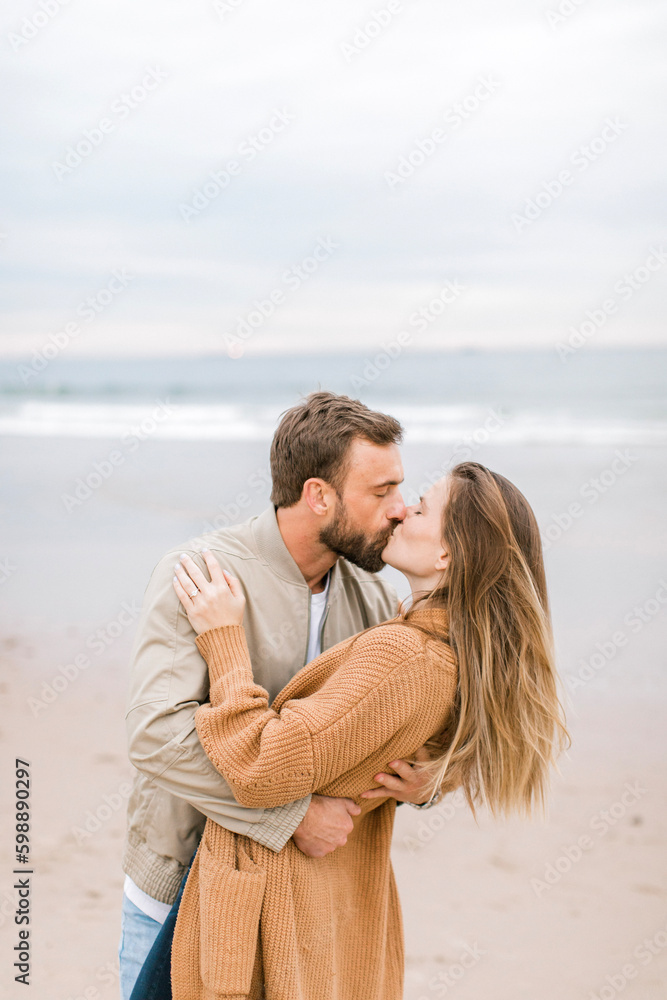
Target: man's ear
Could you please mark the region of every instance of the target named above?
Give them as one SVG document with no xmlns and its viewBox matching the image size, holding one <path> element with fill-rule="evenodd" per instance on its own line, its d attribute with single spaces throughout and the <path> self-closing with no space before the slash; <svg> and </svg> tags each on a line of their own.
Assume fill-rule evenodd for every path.
<svg viewBox="0 0 667 1000">
<path fill-rule="evenodd" d="M 324 480 L 317 478 L 311 478 L 304 483 L 302 494 L 302 499 L 313 513 L 318 516 L 325 516 L 331 509 L 333 492 L 330 486 Z"/>
</svg>

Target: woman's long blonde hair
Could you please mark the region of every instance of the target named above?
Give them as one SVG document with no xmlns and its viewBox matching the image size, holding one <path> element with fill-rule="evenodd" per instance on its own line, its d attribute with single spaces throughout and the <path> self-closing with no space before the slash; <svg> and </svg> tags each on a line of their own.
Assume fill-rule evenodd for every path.
<svg viewBox="0 0 667 1000">
<path fill-rule="evenodd" d="M 474 814 L 476 805 L 485 804 L 494 815 L 516 811 L 530 815 L 536 806 L 544 810 L 550 768 L 561 751 L 571 744 L 559 698 L 540 532 L 532 509 L 521 492 L 504 477 L 473 461 L 456 465 L 449 474 L 449 493 L 444 505 L 442 533 L 450 560 L 442 584 L 404 614 L 404 623 L 423 628 L 410 620 L 415 608 L 444 607 L 448 613 L 448 636 L 437 636 L 451 644 L 458 660 L 458 682 L 455 706 L 445 731 L 429 745 L 432 760 L 423 766 L 432 781 L 433 795 L 461 786 Z"/>
</svg>

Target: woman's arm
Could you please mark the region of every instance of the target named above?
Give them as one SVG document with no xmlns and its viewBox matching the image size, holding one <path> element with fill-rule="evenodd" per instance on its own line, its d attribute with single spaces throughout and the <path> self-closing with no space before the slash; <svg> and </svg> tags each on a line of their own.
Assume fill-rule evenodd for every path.
<svg viewBox="0 0 667 1000">
<path fill-rule="evenodd" d="M 426 668 L 422 643 L 412 629 L 397 624 L 375 628 L 359 637 L 342 653 L 342 662 L 320 689 L 308 697 L 285 702 L 278 713 L 269 707 L 267 691 L 255 684 L 243 627 L 229 626 L 208 630 L 197 638 L 197 646 L 208 663 L 211 682 L 210 704 L 199 707 L 195 719 L 202 746 L 216 768 L 225 776 L 239 802 L 250 807 L 280 805 L 329 784 L 391 741 L 402 728 L 416 747 L 431 734 L 439 703 L 435 671 Z"/>
<path fill-rule="evenodd" d="M 199 707 L 195 717 L 198 734 L 208 757 L 229 783 L 239 804 L 268 807 L 288 803 L 332 782 L 385 745 L 388 759 L 409 754 L 435 731 L 442 719 L 443 684 L 455 684 L 452 675 L 425 667 L 423 641 L 415 631 L 401 624 L 385 625 L 362 634 L 343 652 L 335 672 L 315 694 L 283 702 L 278 712 L 269 708 L 267 691 L 255 684 L 242 622 L 245 602 L 240 582 L 223 571 L 210 553 L 202 552 L 211 576 L 210 580 L 184 555 L 173 585 L 196 632 L 200 633 L 196 644 L 209 666 L 211 704 Z M 397 740 L 397 734 L 410 727 L 410 739 Z"/>
</svg>

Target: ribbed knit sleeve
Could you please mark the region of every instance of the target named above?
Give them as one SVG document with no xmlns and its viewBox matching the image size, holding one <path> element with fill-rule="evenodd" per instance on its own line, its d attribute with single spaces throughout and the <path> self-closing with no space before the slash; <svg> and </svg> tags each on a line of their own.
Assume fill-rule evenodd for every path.
<svg viewBox="0 0 667 1000">
<path fill-rule="evenodd" d="M 264 806 L 285 804 L 308 795 L 312 790 L 314 776 L 310 735 L 298 718 L 286 713 L 285 718 L 269 708 L 269 696 L 264 688 L 254 683 L 251 663 L 243 626 L 226 626 L 206 631 L 197 637 L 197 646 L 209 666 L 210 684 L 210 705 L 201 705 L 195 715 L 195 722 L 202 746 L 217 770 L 225 776 L 238 802 L 244 806 L 256 802 Z M 260 774 L 263 793 L 257 789 Z"/>
<path fill-rule="evenodd" d="M 196 714 L 196 724 L 202 745 L 216 768 L 225 776 L 240 804 L 257 807 L 280 805 L 313 792 L 348 771 L 392 738 L 403 727 L 414 729 L 420 713 L 426 717 L 443 677 L 427 665 L 422 641 L 414 630 L 398 625 L 387 625 L 365 632 L 342 652 L 340 665 L 317 691 L 304 698 L 294 698 L 282 704 L 279 711 L 269 708 L 267 691 L 254 683 L 244 632 L 241 626 L 222 627 L 202 633 L 197 639 L 198 648 L 208 663 L 211 682 L 210 705 L 201 705 Z"/>
</svg>

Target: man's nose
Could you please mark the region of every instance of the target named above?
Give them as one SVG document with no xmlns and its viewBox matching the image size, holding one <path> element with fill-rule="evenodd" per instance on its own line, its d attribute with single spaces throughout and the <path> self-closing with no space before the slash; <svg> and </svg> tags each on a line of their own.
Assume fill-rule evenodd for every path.
<svg viewBox="0 0 667 1000">
<path fill-rule="evenodd" d="M 403 521 L 407 513 L 407 508 L 400 493 L 399 494 L 387 512 L 387 517 L 392 520 Z"/>
</svg>

